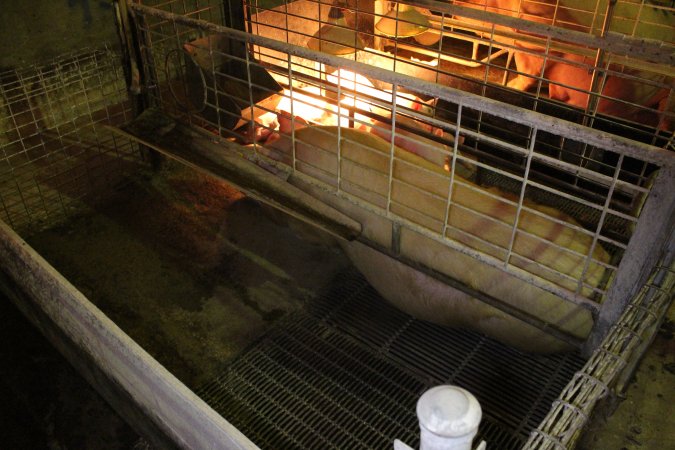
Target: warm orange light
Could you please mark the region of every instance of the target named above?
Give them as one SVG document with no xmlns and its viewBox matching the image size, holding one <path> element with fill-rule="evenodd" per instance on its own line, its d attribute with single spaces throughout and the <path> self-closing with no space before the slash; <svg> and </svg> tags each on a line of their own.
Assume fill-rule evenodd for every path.
<svg viewBox="0 0 675 450">
<path fill-rule="evenodd" d="M 324 123 L 324 119 L 326 114 L 326 102 L 315 98 L 307 94 L 313 94 L 320 97 L 320 88 L 315 86 L 293 89 L 292 96 L 290 90 L 284 90 L 284 97 L 277 106 L 277 110 L 286 111 L 302 118 L 309 122 L 320 123 Z"/>
<path fill-rule="evenodd" d="M 339 108 L 336 101 L 326 100 L 321 99 L 323 92 L 322 87 L 314 86 L 294 87 L 292 92 L 288 89 L 284 90 L 283 96 L 276 109 L 303 119 L 308 123 L 332 126 L 339 125 L 345 127 L 351 126 L 368 129 L 373 125 L 373 119 L 358 112 L 363 111 L 372 112 L 385 117 L 389 117 L 393 98 L 391 91 L 377 89 L 366 77 L 344 69 L 340 69 L 326 76 L 327 81 L 341 88 L 339 92 L 340 97 Z M 422 114 L 428 114 L 424 106 L 416 96 L 405 93 L 398 93 L 396 97 L 397 106 L 419 111 Z M 277 127 L 277 115 L 273 113 L 267 113 L 259 116 L 258 121 L 265 126 L 273 129 Z M 383 107 L 379 107 L 373 103 L 373 98 L 382 101 Z M 340 117 L 338 121 L 338 109 Z"/>
<path fill-rule="evenodd" d="M 341 98 L 340 105 L 350 108 L 355 108 L 355 110 L 370 111 L 371 109 L 370 104 L 365 101 L 359 100 L 359 93 L 374 96 L 378 93 L 383 92 L 374 88 L 373 84 L 365 77 L 350 71 L 340 69 L 327 76 L 327 81 L 339 85 L 341 89 L 346 89 L 340 93 Z M 340 125 L 346 127 L 351 125 L 358 124 L 369 123 L 371 119 L 361 114 L 355 113 L 347 115 L 344 111 L 340 111 Z"/>
</svg>

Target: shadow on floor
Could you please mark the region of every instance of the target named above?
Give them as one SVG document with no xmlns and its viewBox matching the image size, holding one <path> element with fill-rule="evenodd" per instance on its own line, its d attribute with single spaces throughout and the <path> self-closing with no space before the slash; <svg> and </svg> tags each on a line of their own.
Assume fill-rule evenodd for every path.
<svg viewBox="0 0 675 450">
<path fill-rule="evenodd" d="M 100 449 L 104 450 L 131 449 L 139 436 L 125 423 L 50 344 L 24 317 L 6 297 L 0 297 L 0 315 L 3 319 L 3 325 L 0 329 L 0 407 L 0 440 L 2 448 L 17 450 L 52 449 Z"/>
</svg>

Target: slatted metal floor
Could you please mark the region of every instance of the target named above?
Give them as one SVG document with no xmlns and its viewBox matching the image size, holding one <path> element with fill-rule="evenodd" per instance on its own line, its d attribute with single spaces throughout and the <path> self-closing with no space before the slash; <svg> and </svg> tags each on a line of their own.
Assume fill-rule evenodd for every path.
<svg viewBox="0 0 675 450">
<path fill-rule="evenodd" d="M 416 320 L 387 304 L 359 273 L 351 270 L 338 276 L 324 296 L 304 310 L 282 319 L 261 339 L 227 366 L 221 375 L 197 391 L 202 398 L 263 449 L 391 449 L 396 437 L 415 447 L 419 442 L 415 406 L 418 398 L 427 388 L 440 384 L 456 384 L 469 390 L 480 400 L 484 418 L 477 437 L 486 440 L 491 448 L 506 449 L 521 448 L 531 429 L 538 425 L 563 387 L 584 362 L 578 354 L 547 356 L 524 354 L 476 333 L 443 327 Z"/>
</svg>

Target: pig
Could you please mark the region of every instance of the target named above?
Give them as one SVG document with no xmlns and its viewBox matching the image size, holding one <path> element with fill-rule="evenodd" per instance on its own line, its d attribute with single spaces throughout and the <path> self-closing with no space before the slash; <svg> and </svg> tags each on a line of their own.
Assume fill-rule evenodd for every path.
<svg viewBox="0 0 675 450">
<path fill-rule="evenodd" d="M 291 152 L 292 141 L 291 137 L 293 130 L 297 131 L 309 125 L 303 118 L 296 116 L 291 120 L 291 113 L 282 110 L 277 113 L 277 127 L 276 132 L 265 134 L 265 139 L 259 140 L 264 145 L 258 149 L 262 154 L 289 165 L 292 165 Z M 453 148 L 444 144 L 396 126 L 394 144 L 400 148 L 420 156 L 424 159 L 448 170 L 452 158 Z M 408 110 L 416 111 L 424 115 L 431 115 L 435 104 L 435 98 L 425 102 L 413 95 L 403 93 L 397 95 L 397 105 Z M 397 115 L 396 124 L 404 124 L 409 130 L 418 130 L 441 138 L 445 135 L 442 129 L 434 127 L 419 120 L 403 115 Z M 391 125 L 378 121 L 372 121 L 365 123 L 356 123 L 357 128 L 375 135 L 387 140 L 391 141 Z M 466 178 L 475 175 L 475 166 L 464 160 L 458 160 L 457 168 Z M 450 144 L 454 143 L 454 138 L 451 134 L 446 140 Z M 383 115 L 390 111 L 382 109 L 379 113 Z M 460 135 L 459 144 L 463 144 L 464 138 Z M 390 92 L 387 100 L 391 101 Z"/>
<path fill-rule="evenodd" d="M 672 130 L 671 118 L 675 111 L 675 101 L 671 92 L 675 86 L 672 77 L 611 63 L 608 69 L 616 73 L 607 75 L 597 109 L 599 113 L 643 123 L 667 131 Z M 588 92 L 591 88 L 593 59 L 577 54 L 558 51 L 552 51 L 548 54 L 559 59 L 547 58 L 544 65 L 544 58 L 532 53 L 545 51 L 534 43 L 497 36 L 496 41 L 515 45 L 527 51 L 514 51 L 516 69 L 521 73 L 507 83 L 510 88 L 525 91 L 537 85 L 536 77 L 544 76 L 549 82 L 549 97 L 583 109 L 588 106 L 589 96 Z M 608 0 L 592 1 L 592 6 L 572 0 L 454 0 L 454 4 L 488 11 L 585 32 L 591 29 L 598 34 Z M 636 37 L 657 38 L 666 42 L 673 42 L 675 35 L 675 16 L 670 12 L 656 11 L 648 7 L 641 10 L 642 19 L 639 24 L 625 18 L 635 17 L 636 11 L 631 9 L 640 5 L 621 4 L 616 7 L 614 17 L 622 18 L 614 21 L 609 30 L 631 34 L 635 32 Z M 457 16 L 456 18 L 469 25 L 489 28 L 489 24 L 476 20 Z M 508 30 L 503 26 L 496 26 L 497 30 L 518 32 L 518 30 Z M 654 108 L 659 111 L 659 118 L 655 120 Z M 489 37 L 489 33 L 485 31 L 484 36 Z M 592 14 L 597 8 L 598 14 Z"/>
<path fill-rule="evenodd" d="M 394 145 L 417 155 L 438 166 L 450 170 L 453 148 L 449 146 L 419 134 L 416 130 L 441 138 L 445 135 L 443 130 L 422 121 L 397 113 L 395 123 Z M 397 97 L 397 105 L 405 110 L 411 110 L 427 116 L 432 116 L 435 106 L 436 98 L 425 102 L 413 95 L 401 92 Z M 358 129 L 369 132 L 387 141 L 391 142 L 391 124 L 379 121 L 374 119 L 370 125 L 361 124 Z M 458 159 L 457 171 L 461 171 L 463 177 L 469 178 L 475 175 L 476 170 L 474 165 L 463 159 Z M 451 135 L 445 140 L 452 145 L 456 139 Z M 465 137 L 459 136 L 458 145 L 462 145 Z"/>
<path fill-rule="evenodd" d="M 394 259 L 358 242 L 338 242 L 355 265 L 382 296 L 397 307 L 416 317 L 444 325 L 471 328 L 525 351 L 549 353 L 570 350 L 570 345 L 546 333 Z M 476 290 L 498 298 L 513 307 L 536 316 L 581 339 L 589 335 L 593 322 L 590 310 L 561 299 L 553 294 L 519 279 L 508 273 L 488 265 L 436 241 L 403 227 L 401 231 L 400 251 L 402 255 L 458 280 Z M 514 256 L 511 263 L 564 287 L 575 290 L 577 282 L 551 274 L 550 269 L 576 278 L 580 276 L 585 265 L 584 255 L 590 253 L 593 238 L 577 229 L 578 225 L 573 218 L 553 208 L 525 200 L 526 206 L 548 217 L 521 210 L 518 228 L 541 238 L 535 238 L 517 233 L 512 252 L 534 261 L 537 265 Z M 329 167 L 318 153 L 337 154 L 339 133 L 343 180 L 367 187 L 367 194 L 357 186 L 350 192 L 360 198 L 369 194 L 377 206 L 377 195 L 386 199 L 391 144 L 371 133 L 356 129 L 310 126 L 296 131 L 297 153 L 314 167 L 323 166 L 324 172 L 338 173 L 334 158 Z M 485 189 L 455 174 L 451 209 L 447 215 L 447 223 L 465 232 L 448 231 L 447 236 L 470 247 L 502 258 L 511 239 L 511 227 L 515 219 L 515 207 L 501 198 L 518 199 L 495 188 Z M 419 212 L 434 220 L 446 220 L 445 202 L 434 206 L 432 195 L 420 195 L 420 190 L 447 196 L 450 176 L 442 168 L 398 147 L 394 147 L 395 156 L 407 163 L 393 165 L 394 180 L 404 180 L 414 188 L 395 187 L 391 192 L 391 210 L 407 219 L 424 225 Z M 385 218 L 292 176 L 290 182 L 362 223 L 365 237 L 386 247 L 391 244 L 391 223 Z M 598 244 L 593 251 L 593 261 L 587 266 L 582 294 L 589 295 L 592 288 L 602 286 L 609 276 L 603 264 L 609 262 L 609 254 Z M 497 250 L 474 239 L 478 237 L 504 250 Z M 359 171 L 352 173 L 353 162 L 359 162 Z M 386 208 L 387 202 L 378 204 Z"/>
</svg>

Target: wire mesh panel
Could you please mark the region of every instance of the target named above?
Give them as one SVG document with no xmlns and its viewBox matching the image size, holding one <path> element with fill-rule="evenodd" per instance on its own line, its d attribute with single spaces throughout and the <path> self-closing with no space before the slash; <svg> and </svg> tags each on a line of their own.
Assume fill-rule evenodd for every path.
<svg viewBox="0 0 675 450">
<path fill-rule="evenodd" d="M 546 449 L 573 448 L 580 436 L 580 431 L 587 422 L 597 403 L 610 394 L 621 376 L 626 377 L 623 371 L 628 370 L 641 358 L 640 347 L 651 341 L 672 302 L 675 291 L 675 271 L 673 270 L 672 241 L 671 247 L 652 273 L 647 283 L 640 289 L 594 355 L 572 378 L 553 405 L 550 411 L 538 427 L 532 431 L 524 449 Z"/>
<path fill-rule="evenodd" d="M 480 283 L 490 275 L 476 281 L 466 274 L 466 260 L 441 259 L 419 254 L 420 235 L 500 269 L 539 289 L 534 296 L 550 293 L 595 311 L 624 255 L 659 166 L 672 164 L 671 155 L 654 147 L 579 126 L 444 86 L 443 69 L 436 63 L 402 56 L 399 40 L 393 39 L 394 51 L 371 51 L 358 26 L 362 5 L 337 5 L 300 1 L 269 8 L 246 4 L 245 21 L 231 28 L 191 18 L 189 13 L 172 14 L 172 3 L 157 9 L 131 4 L 137 15 L 151 100 L 165 110 L 225 138 L 247 145 L 242 151 L 253 160 L 276 172 L 297 177 L 404 227 L 393 245 L 388 231 L 365 230 L 365 237 L 498 298 L 506 295 Z M 356 29 L 346 18 L 355 15 Z M 371 40 L 382 36 L 371 32 Z M 224 9 L 235 10 L 231 2 Z"/>
<path fill-rule="evenodd" d="M 552 399 L 584 361 L 578 355 L 536 356 L 518 352 L 475 333 L 441 327 L 415 320 L 383 302 L 359 274 L 349 271 L 336 278 L 332 288 L 307 311 L 300 312 L 282 323 L 228 366 L 224 372 L 196 392 L 262 448 L 294 448 L 377 449 L 390 448 L 396 438 L 418 447 L 419 427 L 415 411 L 416 400 L 426 389 L 439 384 L 455 384 L 471 390 L 480 401 L 484 416 L 477 437 L 500 449 L 516 449 L 522 446 L 529 432 L 546 413 Z"/>
<path fill-rule="evenodd" d="M 359 48 L 359 54 L 351 57 L 367 61 L 372 58 L 382 67 L 552 114 L 602 129 L 606 129 L 661 146 L 666 145 L 672 135 L 673 103 L 673 46 L 675 42 L 672 5 L 666 1 L 622 0 L 608 10 L 608 2 L 484 0 L 462 0 L 449 3 L 428 0 L 408 3 L 348 0 L 287 2 L 280 6 L 268 2 L 245 2 L 250 12 L 249 31 L 300 45 L 308 44 L 323 51 L 334 51 L 340 46 Z M 333 8 L 339 8 L 342 17 L 330 17 Z M 654 127 L 659 127 L 664 133 L 655 133 Z M 635 41 L 626 41 L 625 36 L 630 36 Z"/>
<path fill-rule="evenodd" d="M 63 219 L 86 198 L 107 193 L 117 184 L 134 163 L 140 160 L 137 146 L 100 128 L 100 124 L 119 124 L 131 119 L 130 105 L 127 100 L 125 83 L 118 55 L 110 49 L 97 51 L 85 50 L 59 59 L 50 64 L 8 71 L 0 73 L 0 147 L 1 151 L 0 196 L 2 203 L 2 218 L 17 230 L 34 230 Z"/>
</svg>

